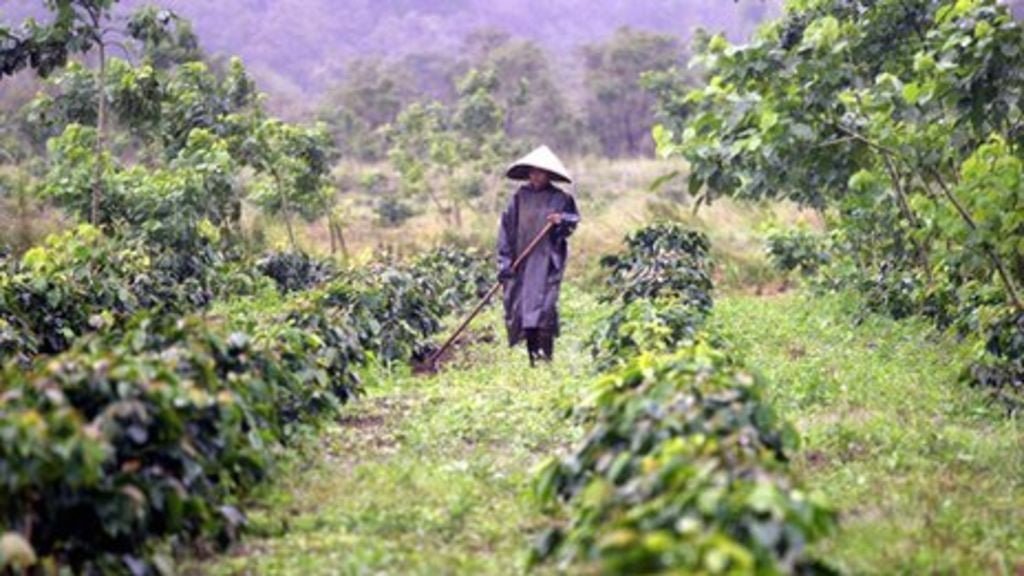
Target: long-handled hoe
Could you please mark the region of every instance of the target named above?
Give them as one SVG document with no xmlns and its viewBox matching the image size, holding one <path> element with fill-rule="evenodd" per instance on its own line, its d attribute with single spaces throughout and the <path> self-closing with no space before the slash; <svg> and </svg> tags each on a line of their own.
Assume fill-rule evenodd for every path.
<svg viewBox="0 0 1024 576">
<path fill-rule="evenodd" d="M 499 279 L 486 293 L 479 302 L 460 324 L 456 330 L 447 338 L 443 344 L 424 361 L 413 366 L 413 372 L 418 373 L 437 373 L 438 363 L 442 356 L 447 351 L 475 317 L 480 313 L 494 295 L 502 287 L 502 283 Z M 514 274 L 520 265 L 535 249 L 555 225 L 549 221 L 545 226 L 533 239 L 511 265 L 511 269 Z"/>
</svg>

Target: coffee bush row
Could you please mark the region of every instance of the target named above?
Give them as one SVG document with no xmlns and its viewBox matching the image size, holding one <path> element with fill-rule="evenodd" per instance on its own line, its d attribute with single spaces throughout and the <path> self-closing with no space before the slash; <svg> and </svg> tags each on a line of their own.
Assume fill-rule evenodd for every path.
<svg viewBox="0 0 1024 576">
<path fill-rule="evenodd" d="M 157 573 L 166 570 L 175 551 L 190 547 L 218 547 L 234 540 L 244 524 L 243 501 L 252 488 L 273 474 L 277 457 L 301 432 L 333 417 L 344 403 L 361 393 L 365 375 L 375 362 L 408 359 L 420 344 L 441 329 L 441 321 L 458 299 L 479 292 L 486 262 L 480 255 L 443 250 L 406 263 L 380 262 L 361 269 L 340 271 L 316 289 L 293 291 L 264 308 L 247 296 L 230 305 L 231 315 L 189 313 L 195 305 L 161 301 L 147 285 L 147 252 L 85 228 L 53 240 L 43 251 L 30 252 L 4 276 L 0 290 L 9 303 L 0 326 L 0 349 L 7 359 L 0 383 L 0 534 L 39 566 L 88 573 Z M 275 293 L 268 282 L 239 268 L 234 280 L 243 290 Z M 13 566 L 14 558 L 0 557 L 0 566 Z"/>
<path fill-rule="evenodd" d="M 608 258 L 607 262 L 629 262 L 628 268 L 613 266 L 611 288 L 615 291 L 627 277 L 627 292 L 613 292 L 611 299 L 620 305 L 592 339 L 595 355 L 605 371 L 598 379 L 589 403 L 581 411 L 587 431 L 581 442 L 564 457 L 551 460 L 542 468 L 535 485 L 538 501 L 556 520 L 537 540 L 532 559 L 583 573 L 803 574 L 828 572 L 829 568 L 808 555 L 808 546 L 831 531 L 836 515 L 819 497 L 804 490 L 788 471 L 787 454 L 795 448 L 797 437 L 790 426 L 779 420 L 763 398 L 764 384 L 758 375 L 729 353 L 726 345 L 703 327 L 711 302 L 706 239 L 668 223 L 647 228 L 629 236 L 627 255 Z M 670 268 L 672 262 L 689 267 L 687 284 Z M 651 268 L 666 270 L 664 274 L 632 273 Z"/>
</svg>

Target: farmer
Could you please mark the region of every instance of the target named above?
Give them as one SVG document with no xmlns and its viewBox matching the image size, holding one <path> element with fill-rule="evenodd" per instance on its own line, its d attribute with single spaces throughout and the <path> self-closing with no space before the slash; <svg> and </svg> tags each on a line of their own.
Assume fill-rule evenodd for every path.
<svg viewBox="0 0 1024 576">
<path fill-rule="evenodd" d="M 567 260 L 567 238 L 572 234 L 580 219 L 573 197 L 555 186 L 553 182 L 571 183 L 571 176 L 563 164 L 547 146 L 541 146 L 510 166 L 507 172 L 507 178 L 527 182 L 514 193 L 501 217 L 497 246 L 499 270 L 499 280 L 503 283 L 505 319 L 510 347 L 525 339 L 531 367 L 539 360 L 550 362 L 552 358 L 554 339 L 559 333 L 558 298 Z M 523 253 L 534 238 L 543 231 L 549 222 L 553 226 L 535 248 L 514 271 L 511 265 Z"/>
</svg>

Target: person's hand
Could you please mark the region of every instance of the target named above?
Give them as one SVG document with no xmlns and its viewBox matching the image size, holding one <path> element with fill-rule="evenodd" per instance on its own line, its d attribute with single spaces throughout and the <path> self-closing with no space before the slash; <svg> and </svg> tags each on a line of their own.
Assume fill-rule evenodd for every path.
<svg viewBox="0 0 1024 576">
<path fill-rule="evenodd" d="M 563 217 L 561 213 L 556 212 L 548 214 L 547 218 L 547 222 L 557 225 L 562 223 Z"/>
</svg>

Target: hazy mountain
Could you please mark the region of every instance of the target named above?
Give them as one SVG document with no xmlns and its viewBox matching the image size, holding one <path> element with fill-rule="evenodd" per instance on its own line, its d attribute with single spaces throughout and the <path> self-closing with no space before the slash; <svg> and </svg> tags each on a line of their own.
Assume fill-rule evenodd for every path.
<svg viewBox="0 0 1024 576">
<path fill-rule="evenodd" d="M 357 55 L 403 56 L 411 53 L 456 52 L 468 32 L 484 27 L 496 28 L 537 41 L 556 55 L 571 56 L 581 44 L 602 40 L 621 25 L 688 36 L 696 26 L 723 31 L 734 39 L 746 36 L 758 21 L 775 12 L 778 0 L 508 0 L 168 0 L 152 2 L 122 0 L 120 13 L 147 2 L 167 7 L 191 19 L 205 49 L 212 54 L 240 54 L 266 91 L 291 99 L 315 96 L 341 78 L 346 60 Z M 19 21 L 27 15 L 45 15 L 41 0 L 0 0 L 0 18 L 8 22 Z"/>
</svg>

